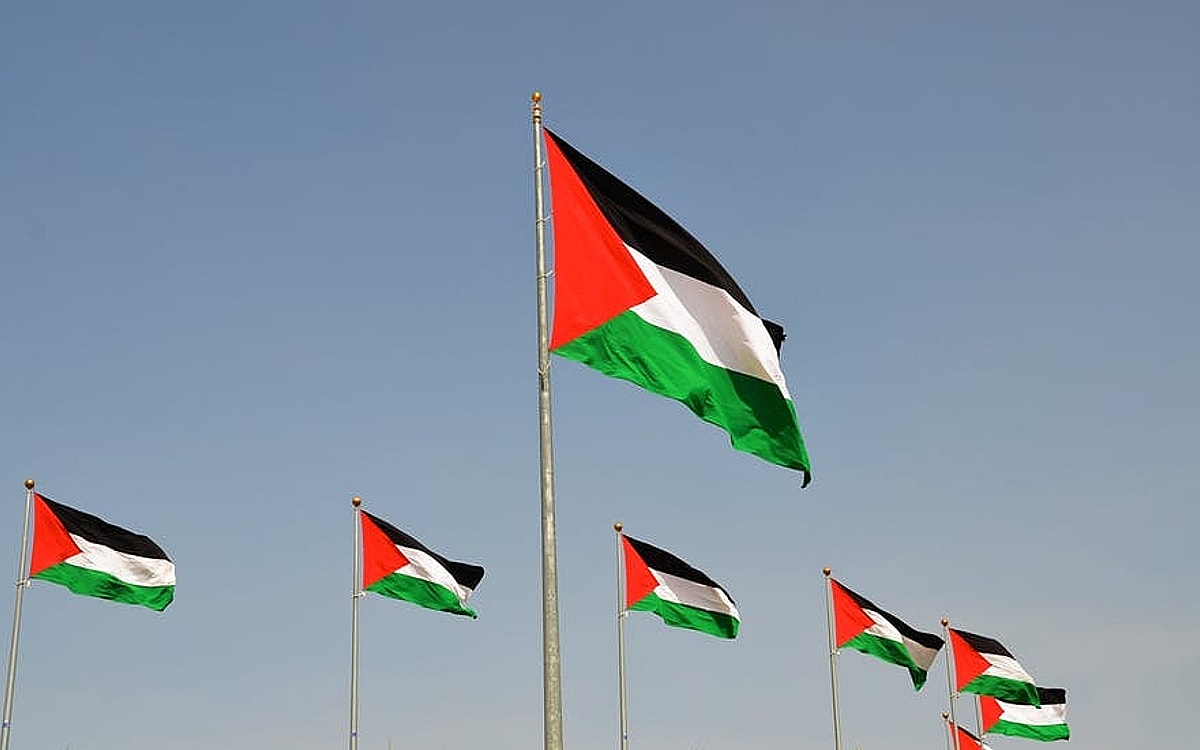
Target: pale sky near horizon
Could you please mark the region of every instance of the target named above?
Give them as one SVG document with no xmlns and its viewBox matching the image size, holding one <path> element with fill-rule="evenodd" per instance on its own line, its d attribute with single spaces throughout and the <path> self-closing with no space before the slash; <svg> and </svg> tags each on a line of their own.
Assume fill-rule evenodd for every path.
<svg viewBox="0 0 1200 750">
<path fill-rule="evenodd" d="M 1200 285 L 1199 8 L 1190 2 L 828 3 L 339 3 L 0 2 L 0 348 L 8 358 L 0 384 L 0 575 L 16 573 L 25 477 L 50 497 L 154 537 L 178 564 L 177 601 L 163 613 L 83 598 L 42 582 L 26 591 L 11 748 L 154 750 L 346 747 L 352 523 L 350 496 L 446 556 L 486 567 L 469 621 L 369 595 L 362 603 L 361 747 L 521 750 L 542 745 L 539 521 L 530 91 L 543 90 L 547 125 L 677 218 L 722 261 L 763 314 L 788 329 L 782 357 L 816 475 L 803 492 L 796 474 L 731 450 L 724 435 L 675 404 L 561 359 L 553 363 L 565 736 L 569 750 L 612 748 L 617 742 L 614 522 L 706 571 L 738 600 L 743 630 L 731 643 L 668 627 L 644 612 L 628 619 L 631 748 L 664 750 L 832 748 L 822 568 L 919 629 L 938 630 L 938 619 L 1001 640 L 1044 687 L 1067 687 L 1073 747 L 1107 750 L 1184 744 L 1200 658 L 1200 496 L 1194 477 L 1200 446 Z M 916 750 L 944 747 L 945 659 L 916 694 L 904 670 L 846 651 L 839 672 L 845 748 Z M 996 736 L 994 750 L 1027 742 Z"/>
</svg>

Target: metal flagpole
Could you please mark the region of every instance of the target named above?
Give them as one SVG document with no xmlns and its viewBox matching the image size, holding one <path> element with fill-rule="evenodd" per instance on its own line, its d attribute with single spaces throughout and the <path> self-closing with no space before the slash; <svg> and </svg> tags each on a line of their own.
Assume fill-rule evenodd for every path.
<svg viewBox="0 0 1200 750">
<path fill-rule="evenodd" d="M 977 735 L 982 745 L 985 736 L 985 732 L 983 722 L 981 703 L 979 695 L 974 695 L 977 727 Z"/>
<path fill-rule="evenodd" d="M 941 620 L 947 649 L 947 679 L 950 708 L 949 715 L 951 723 L 952 750 L 960 750 L 960 744 L 957 729 L 958 725 L 956 713 L 957 694 L 954 687 L 954 680 L 955 664 L 953 656 L 954 652 L 949 630 L 949 619 L 944 616 Z"/>
<path fill-rule="evenodd" d="M 826 588 L 827 622 L 833 717 L 835 750 L 842 750 L 837 674 L 837 653 L 832 596 L 831 567 L 824 567 L 822 571 L 825 577 Z"/>
<path fill-rule="evenodd" d="M 361 585 L 362 580 L 361 569 L 362 560 L 361 543 L 361 498 L 355 495 L 351 501 L 354 511 L 354 550 L 352 600 L 352 628 L 351 649 L 349 750 L 358 750 L 358 655 L 359 627 L 359 601 L 362 596 Z"/>
<path fill-rule="evenodd" d="M 620 750 L 628 750 L 628 736 L 625 645 L 624 622 L 628 614 L 625 603 L 624 552 L 622 541 L 622 533 L 623 525 L 619 522 L 614 524 L 617 543 L 617 606 L 618 652 L 620 730 Z"/>
<path fill-rule="evenodd" d="M 531 98 L 534 150 L 534 178 L 538 344 L 538 390 L 540 444 L 543 622 L 544 750 L 563 750 L 561 671 L 557 586 L 556 535 L 554 500 L 550 380 L 549 333 L 547 291 L 548 275 L 545 244 L 545 229 L 546 217 L 544 211 L 541 92 L 534 91 Z"/>
<path fill-rule="evenodd" d="M 957 734 L 955 728 L 949 723 L 949 713 L 945 711 L 942 712 L 943 723 L 947 730 L 947 744 L 948 750 L 954 750 Z"/>
<path fill-rule="evenodd" d="M 26 496 L 25 509 L 16 587 L 13 622 L 11 637 L 2 723 L 0 723 L 0 750 L 8 750 L 9 746 L 17 658 L 23 596 L 24 589 L 29 585 L 28 571 L 29 559 L 29 550 L 28 537 L 35 481 L 31 478 L 25 480 Z"/>
</svg>

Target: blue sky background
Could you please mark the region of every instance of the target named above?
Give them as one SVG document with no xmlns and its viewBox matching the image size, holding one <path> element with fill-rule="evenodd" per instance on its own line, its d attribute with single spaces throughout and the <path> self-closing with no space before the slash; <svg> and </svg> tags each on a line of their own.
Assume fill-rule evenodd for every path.
<svg viewBox="0 0 1200 750">
<path fill-rule="evenodd" d="M 821 567 L 916 626 L 934 631 L 940 617 L 1003 641 L 1042 685 L 1067 687 L 1074 745 L 1101 750 L 1172 745 L 1186 736 L 1200 657 L 1198 430 L 1200 419 L 1200 191 L 1195 3 L 1019 2 L 1002 3 L 620 2 L 594 3 L 4 3 L 0 8 L 0 351 L 4 351 L 0 430 L 0 566 L 16 571 L 25 476 L 49 496 L 154 536 L 178 563 L 178 600 L 163 614 L 82 598 L 40 582 L 26 593 L 12 747 L 112 750 L 346 746 L 353 496 L 446 555 L 487 566 L 471 622 L 371 596 L 362 603 L 361 748 L 522 749 L 541 746 L 540 571 L 530 91 L 544 90 L 547 124 L 678 218 L 726 264 L 763 313 L 790 331 L 782 356 L 817 476 L 803 493 L 794 474 L 728 449 L 726 437 L 673 404 L 559 359 L 554 374 L 565 731 L 571 750 L 616 745 L 615 522 L 705 569 L 738 599 L 744 630 L 734 643 L 667 628 L 646 614 L 629 619 L 631 746 L 664 750 L 832 747 Z M 920 750 L 944 746 L 945 671 L 940 657 L 926 689 L 914 694 L 904 671 L 849 651 L 839 660 L 846 748 Z"/>
</svg>

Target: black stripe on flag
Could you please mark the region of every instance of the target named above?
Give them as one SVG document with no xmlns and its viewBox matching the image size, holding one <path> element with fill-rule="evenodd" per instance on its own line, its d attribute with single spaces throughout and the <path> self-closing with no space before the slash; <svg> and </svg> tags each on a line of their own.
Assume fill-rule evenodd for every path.
<svg viewBox="0 0 1200 750">
<path fill-rule="evenodd" d="M 118 552 L 151 559 L 171 560 L 162 548 L 149 537 L 117 526 L 95 516 L 51 500 L 43 495 L 38 495 L 62 523 L 67 532 L 93 543 L 105 546 Z"/>
<path fill-rule="evenodd" d="M 484 567 L 450 560 L 431 550 L 416 539 L 382 519 L 369 513 L 362 511 L 392 542 L 398 546 L 419 550 L 429 555 L 444 567 L 459 584 L 473 590 L 477 587 L 485 573 Z"/>
<path fill-rule="evenodd" d="M 992 638 L 955 629 L 954 632 L 961 637 L 969 645 L 978 652 L 982 654 L 991 654 L 1003 656 L 1010 658 L 1015 658 L 1005 647 L 996 640 Z"/>
<path fill-rule="evenodd" d="M 1037 687 L 1040 702 L 1041 706 L 1066 705 L 1066 690 L 1063 688 L 1049 688 Z"/>
<path fill-rule="evenodd" d="M 553 139 L 610 224 L 625 243 L 641 252 L 657 265 L 676 271 L 724 290 L 747 310 L 759 316 L 746 294 L 719 262 L 694 236 L 659 208 L 609 172 L 547 129 L 545 134 Z M 774 322 L 762 320 L 778 350 L 785 336 L 783 328 Z"/>
<path fill-rule="evenodd" d="M 695 583 L 719 589 L 729 596 L 728 592 L 703 572 L 693 567 L 671 553 L 626 535 L 624 537 L 650 569 Z"/>
</svg>

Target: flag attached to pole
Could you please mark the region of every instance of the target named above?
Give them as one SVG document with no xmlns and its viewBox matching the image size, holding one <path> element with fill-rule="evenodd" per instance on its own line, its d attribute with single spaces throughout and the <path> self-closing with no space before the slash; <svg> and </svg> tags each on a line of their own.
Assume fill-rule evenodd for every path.
<svg viewBox="0 0 1200 750">
<path fill-rule="evenodd" d="M 63 585 L 76 594 L 147 607 L 156 611 L 163 611 L 173 600 L 176 581 L 174 564 L 158 544 L 146 536 L 114 525 L 95 516 L 56 502 L 34 492 L 34 533 L 30 565 L 30 577 Z"/>
<path fill-rule="evenodd" d="M 484 567 L 472 564 L 452 561 L 432 551 L 416 539 L 382 519 L 362 511 L 361 516 L 363 567 L 362 589 L 392 598 L 407 601 L 422 607 L 476 618 L 476 614 L 466 603 L 484 575 Z"/>
<path fill-rule="evenodd" d="M 742 289 L 703 245 L 664 212 L 550 131 L 546 131 L 553 207 L 554 251 L 554 316 L 551 351 L 684 404 L 700 418 L 727 431 L 734 447 L 770 462 L 801 471 L 807 485 L 811 467 L 778 357 L 784 329 L 761 318 Z"/>
<path fill-rule="evenodd" d="M 990 696 L 1010 702 L 1036 706 L 1040 704 L 1034 680 L 1022 667 L 1008 650 L 995 639 L 949 628 L 950 643 L 953 653 L 957 690 L 982 695 Z"/>
<path fill-rule="evenodd" d="M 735 638 L 739 630 L 740 618 L 733 600 L 723 588 L 704 573 L 669 552 L 622 534 L 625 567 L 626 609 L 653 612 L 670 626 L 695 630 L 722 638 Z"/>
<path fill-rule="evenodd" d="M 993 750 L 978 737 L 964 728 L 947 721 L 948 725 L 952 731 L 956 731 L 958 736 L 957 750 Z"/>
<path fill-rule="evenodd" d="M 989 696 L 979 696 L 984 732 L 1013 736 L 1042 741 L 1068 740 L 1070 736 L 1069 728 L 1066 722 L 1066 690 L 1061 688 L 1047 688 L 1037 687 L 1041 707 L 1004 702 Z"/>
<path fill-rule="evenodd" d="M 919 690 L 926 681 L 928 671 L 943 644 L 943 639 L 937 635 L 916 630 L 898 618 L 876 606 L 868 600 L 844 587 L 838 581 L 831 579 L 836 641 L 837 648 L 849 648 L 875 656 L 883 661 L 905 667 L 909 672 L 915 689 Z"/>
</svg>

